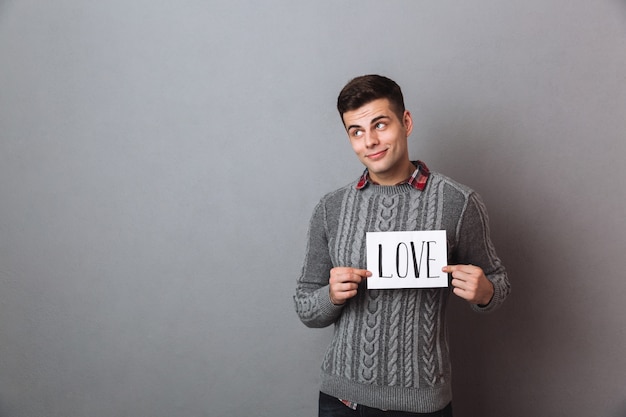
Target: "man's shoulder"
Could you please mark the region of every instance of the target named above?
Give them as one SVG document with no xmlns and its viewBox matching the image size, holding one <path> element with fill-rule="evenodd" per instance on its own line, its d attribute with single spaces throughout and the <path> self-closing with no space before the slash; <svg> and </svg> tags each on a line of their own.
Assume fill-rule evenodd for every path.
<svg viewBox="0 0 626 417">
<path fill-rule="evenodd" d="M 348 192 L 352 192 L 359 191 L 355 188 L 358 182 L 359 181 L 355 180 L 351 182 L 332 191 L 328 192 L 322 196 L 321 201 L 334 200 L 338 198 L 342 198 Z"/>
<path fill-rule="evenodd" d="M 428 183 L 429 187 L 429 190 L 434 190 L 440 187 L 446 187 L 451 190 L 458 192 L 466 197 L 476 192 L 470 187 L 455 180 L 450 177 L 438 172 L 431 171 L 430 176 Z"/>
</svg>

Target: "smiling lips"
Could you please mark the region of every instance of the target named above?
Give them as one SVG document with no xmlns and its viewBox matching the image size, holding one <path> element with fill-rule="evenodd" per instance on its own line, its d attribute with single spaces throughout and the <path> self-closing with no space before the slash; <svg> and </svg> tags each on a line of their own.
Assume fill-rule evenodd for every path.
<svg viewBox="0 0 626 417">
<path fill-rule="evenodd" d="M 384 150 L 371 154 L 367 154 L 366 157 L 371 160 L 378 160 L 384 157 L 387 151 L 387 149 L 384 149 Z"/>
</svg>

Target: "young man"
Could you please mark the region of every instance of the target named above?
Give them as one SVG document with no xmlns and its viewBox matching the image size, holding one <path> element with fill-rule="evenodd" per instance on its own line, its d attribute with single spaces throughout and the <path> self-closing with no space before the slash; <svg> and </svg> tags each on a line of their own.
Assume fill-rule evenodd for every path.
<svg viewBox="0 0 626 417">
<path fill-rule="evenodd" d="M 294 298 L 298 316 L 308 327 L 324 327 L 334 324 L 335 332 L 322 364 L 322 382 L 319 404 L 319 416 L 385 415 L 394 416 L 452 416 L 451 374 L 445 315 L 447 302 L 450 292 L 466 300 L 476 312 L 488 312 L 497 308 L 511 291 L 508 278 L 490 240 L 486 211 L 481 199 L 474 191 L 438 173 L 430 171 L 423 162 L 409 160 L 407 139 L 413 128 L 412 115 L 405 109 L 401 88 L 393 81 L 377 74 L 354 78 L 340 92 L 337 106 L 354 152 L 366 168 L 362 176 L 354 182 L 323 197 L 315 209 L 310 222 L 306 255 Z M 366 231 L 414 231 L 419 230 L 446 230 L 449 265 L 442 270 L 450 276 L 450 286 L 445 288 L 417 289 L 368 290 L 365 281 L 372 274 L 366 270 Z"/>
</svg>

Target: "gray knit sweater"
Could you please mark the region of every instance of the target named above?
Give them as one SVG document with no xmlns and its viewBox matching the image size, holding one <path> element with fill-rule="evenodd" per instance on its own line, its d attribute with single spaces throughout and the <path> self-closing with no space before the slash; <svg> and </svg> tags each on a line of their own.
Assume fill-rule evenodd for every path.
<svg viewBox="0 0 626 417">
<path fill-rule="evenodd" d="M 333 396 L 375 408 L 425 413 L 443 409 L 451 400 L 451 371 L 445 314 L 450 288 L 424 289 L 368 290 L 363 283 L 357 295 L 342 306 L 334 306 L 329 299 L 329 270 L 336 266 L 366 268 L 366 231 L 446 230 L 449 264 L 472 264 L 481 267 L 494 286 L 495 293 L 491 302 L 485 306 L 472 305 L 473 310 L 486 312 L 496 309 L 510 293 L 509 280 L 489 238 L 487 214 L 479 196 L 470 189 L 438 173 L 431 172 L 426 188 L 420 191 L 407 184 L 392 186 L 367 185 L 364 189 L 357 190 L 354 182 L 323 197 L 315 209 L 310 223 L 306 255 L 294 298 L 298 316 L 308 327 L 324 327 L 335 324 L 334 335 L 323 360 L 321 391 Z"/>
</svg>

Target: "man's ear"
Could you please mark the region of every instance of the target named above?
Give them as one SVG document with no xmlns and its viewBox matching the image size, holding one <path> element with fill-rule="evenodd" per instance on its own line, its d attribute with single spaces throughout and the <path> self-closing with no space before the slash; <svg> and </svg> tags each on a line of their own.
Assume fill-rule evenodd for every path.
<svg viewBox="0 0 626 417">
<path fill-rule="evenodd" d="M 405 110 L 403 117 L 403 124 L 405 128 L 406 132 L 406 136 L 408 137 L 412 131 L 413 127 L 413 123 L 411 113 L 407 110 Z"/>
</svg>

